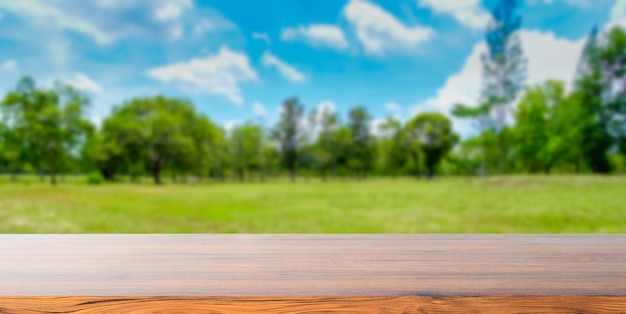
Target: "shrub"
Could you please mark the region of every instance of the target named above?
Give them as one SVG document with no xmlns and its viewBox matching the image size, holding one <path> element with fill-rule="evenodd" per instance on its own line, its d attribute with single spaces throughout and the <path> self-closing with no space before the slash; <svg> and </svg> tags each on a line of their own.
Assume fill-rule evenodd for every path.
<svg viewBox="0 0 626 314">
<path fill-rule="evenodd" d="M 102 175 L 98 172 L 92 172 L 87 175 L 87 183 L 90 184 L 95 185 L 100 184 L 104 182 L 104 179 Z"/>
</svg>

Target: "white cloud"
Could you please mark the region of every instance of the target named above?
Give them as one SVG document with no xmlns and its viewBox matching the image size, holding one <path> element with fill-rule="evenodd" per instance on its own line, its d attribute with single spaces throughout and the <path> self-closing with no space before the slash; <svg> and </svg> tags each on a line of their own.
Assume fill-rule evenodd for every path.
<svg viewBox="0 0 626 314">
<path fill-rule="evenodd" d="M 191 0 L 184 0 L 182 1 L 173 1 L 164 3 L 163 5 L 155 10 L 155 16 L 158 20 L 165 21 L 177 20 L 182 14 L 185 9 L 192 6 Z"/>
<path fill-rule="evenodd" d="M 253 32 L 252 35 L 253 38 L 259 40 L 265 41 L 267 45 L 270 45 L 271 43 L 271 41 L 268 34 L 267 33 L 263 33 Z"/>
<path fill-rule="evenodd" d="M 481 29 L 486 26 L 490 18 L 488 13 L 482 6 L 480 0 L 447 0 L 443 1 L 439 0 L 418 0 L 418 5 L 422 7 L 427 7 L 433 10 L 435 13 L 452 15 L 459 23 L 474 29 Z"/>
<path fill-rule="evenodd" d="M 264 66 L 269 67 L 275 67 L 278 69 L 282 76 L 294 82 L 302 82 L 307 80 L 307 77 L 292 66 L 289 65 L 280 59 L 276 56 L 266 51 L 262 57 L 262 62 Z"/>
<path fill-rule="evenodd" d="M 229 121 L 224 124 L 224 128 L 227 133 L 228 137 L 229 136 L 231 135 L 233 130 L 239 125 L 239 122 L 231 120 L 232 121 Z"/>
<path fill-rule="evenodd" d="M 198 35 L 203 35 L 210 31 L 230 29 L 236 29 L 237 26 L 228 21 L 224 20 L 220 20 L 212 19 L 213 20 L 206 19 L 202 19 L 194 25 L 194 32 Z"/>
<path fill-rule="evenodd" d="M 255 115 L 259 116 L 260 117 L 266 117 L 268 114 L 268 112 L 261 102 L 257 101 L 253 103 L 253 108 Z"/>
<path fill-rule="evenodd" d="M 340 50 L 348 48 L 348 44 L 342 30 L 338 26 L 323 24 L 314 24 L 307 26 L 300 26 L 296 28 L 290 27 L 283 30 L 281 34 L 281 39 L 284 41 L 297 41 L 302 40 L 316 47 L 328 47 Z"/>
<path fill-rule="evenodd" d="M 70 16 L 60 8 L 49 2 L 38 1 L 34 0 L 24 0 L 22 1 L 0 1 L 0 8 L 4 9 L 20 16 L 35 23 L 51 25 L 78 32 L 93 38 L 97 42 L 103 44 L 109 43 L 113 40 L 112 36 L 106 33 L 102 30 L 96 27 L 86 19 Z"/>
<path fill-rule="evenodd" d="M 187 62 L 172 64 L 149 70 L 147 74 L 151 77 L 161 81 L 165 83 L 174 85 L 181 89 L 200 93 L 205 92 L 227 97 L 232 102 L 241 106 L 243 102 L 239 85 L 244 82 L 255 80 L 257 76 L 256 72 L 251 68 L 248 57 L 244 54 L 230 50 L 227 46 L 222 46 L 217 54 L 208 56 L 203 58 L 194 58 Z"/>
<path fill-rule="evenodd" d="M 611 8 L 609 20 L 606 26 L 607 29 L 616 26 L 626 27 L 626 0 L 616 0 Z"/>
<path fill-rule="evenodd" d="M 433 37 L 434 33 L 433 29 L 417 25 L 412 27 L 406 26 L 391 14 L 380 7 L 365 0 L 350 0 L 343 10 L 343 14 L 355 29 L 357 37 L 363 46 L 366 52 L 375 55 L 382 55 L 387 51 L 404 51 L 414 48 Z"/>
<path fill-rule="evenodd" d="M 370 131 L 374 136 L 379 137 L 389 137 L 389 133 L 385 131 L 383 127 L 382 127 L 385 122 L 385 119 L 381 118 L 376 118 L 374 119 L 373 119 L 370 125 Z"/>
<path fill-rule="evenodd" d="M 112 43 L 121 37 L 132 35 L 147 35 L 156 38 L 165 38 L 176 39 L 182 35 L 182 25 L 180 19 L 183 13 L 193 6 L 191 0 L 153 0 L 149 1 L 135 0 L 110 0 L 88 1 L 58 0 L 54 1 L 36 0 L 22 0 L 18 1 L 2 0 L 0 4 L 0 9 L 5 9 L 5 13 L 12 14 L 29 23 L 40 26 L 44 29 L 62 29 L 81 34 L 90 38 L 100 45 Z M 127 18 L 132 14 L 133 19 Z"/>
<path fill-rule="evenodd" d="M 336 112 L 336 106 L 333 102 L 329 101 L 324 101 L 320 103 L 317 108 L 318 115 L 321 117 L 324 113 L 328 113 L 328 114 Z"/>
<path fill-rule="evenodd" d="M 204 34 L 209 30 L 213 29 L 215 27 L 214 23 L 209 20 L 204 19 L 199 22 L 198 22 L 194 28 L 194 32 L 197 34 L 202 35 Z"/>
<path fill-rule="evenodd" d="M 75 88 L 81 90 L 85 92 L 89 92 L 99 94 L 103 92 L 103 90 L 101 86 L 86 75 L 82 73 L 76 73 L 73 78 L 64 81 Z"/>
<path fill-rule="evenodd" d="M 16 60 L 12 59 L 7 59 L 9 60 L 5 60 L 0 66 L 0 67 L 3 71 L 12 72 L 16 72 L 19 70 L 19 66 Z"/>
<path fill-rule="evenodd" d="M 389 102 L 385 103 L 385 108 L 389 111 L 394 112 L 398 112 L 403 110 L 402 106 L 401 106 L 395 102 Z"/>
<path fill-rule="evenodd" d="M 537 84 L 549 79 L 555 79 L 563 81 L 571 88 L 584 42 L 584 38 L 574 41 L 556 37 L 553 32 L 543 32 L 522 30 L 520 34 L 525 56 L 528 60 L 528 75 L 527 84 Z M 481 55 L 488 49 L 483 41 L 474 46 L 473 50 L 467 58 L 461 70 L 449 76 L 443 86 L 437 92 L 435 96 L 420 102 L 412 108 L 412 114 L 427 111 L 435 111 L 449 114 L 453 106 L 458 102 L 470 105 L 476 104 L 479 100 L 482 78 L 482 68 Z M 471 126 L 467 123 L 453 118 L 456 128 L 464 133 L 471 132 Z"/>
<path fill-rule="evenodd" d="M 576 6 L 585 6 L 589 4 L 589 0 L 560 0 L 562 2 L 569 5 Z M 532 5 L 541 4 L 553 4 L 560 1 L 558 0 L 528 0 L 528 3 Z"/>
</svg>

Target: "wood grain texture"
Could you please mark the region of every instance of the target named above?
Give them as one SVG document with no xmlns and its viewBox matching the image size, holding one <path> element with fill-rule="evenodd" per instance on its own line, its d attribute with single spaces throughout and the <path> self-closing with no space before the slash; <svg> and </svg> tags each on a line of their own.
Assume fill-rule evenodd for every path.
<svg viewBox="0 0 626 314">
<path fill-rule="evenodd" d="M 38 314 L 43 313 L 322 313 L 478 313 L 626 313 L 626 297 L 421 297 L 413 296 L 411 297 L 240 297 L 139 297 L 135 298 L 127 297 L 106 298 L 90 297 L 50 297 L 30 298 L 26 297 L 0 298 L 0 312 L 9 314 L 16 313 Z"/>
<path fill-rule="evenodd" d="M 626 295 L 626 235 L 253 235 L 219 235 L 0 235 L 0 296 L 221 296 L 234 297 L 257 296 L 621 296 Z"/>
</svg>

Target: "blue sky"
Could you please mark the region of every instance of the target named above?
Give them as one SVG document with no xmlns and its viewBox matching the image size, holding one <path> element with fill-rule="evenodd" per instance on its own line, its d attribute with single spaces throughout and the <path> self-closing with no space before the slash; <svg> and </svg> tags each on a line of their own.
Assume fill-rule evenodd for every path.
<svg viewBox="0 0 626 314">
<path fill-rule="evenodd" d="M 358 104 L 365 105 L 377 120 L 393 114 L 404 120 L 419 111 L 438 111 L 446 113 L 455 102 L 473 103 L 477 100 L 481 77 L 480 56 L 484 48 L 483 37 L 489 9 L 496 0 L 233 0 L 0 0 L 0 93 L 12 89 L 21 76 L 30 75 L 43 85 L 59 80 L 75 85 L 90 95 L 92 102 L 89 115 L 96 122 L 108 114 L 112 106 L 132 97 L 161 94 L 188 98 L 204 113 L 220 124 L 227 125 L 253 120 L 269 124 L 277 119 L 277 109 L 285 98 L 297 95 L 310 111 L 320 105 L 337 110 L 344 116 L 349 108 Z M 585 37 L 593 26 L 626 25 L 626 0 L 526 0 L 520 10 L 523 20 L 522 41 L 529 63 L 529 83 L 537 83 L 548 78 L 571 81 Z M 460 129 L 467 127 L 455 122 Z"/>
</svg>

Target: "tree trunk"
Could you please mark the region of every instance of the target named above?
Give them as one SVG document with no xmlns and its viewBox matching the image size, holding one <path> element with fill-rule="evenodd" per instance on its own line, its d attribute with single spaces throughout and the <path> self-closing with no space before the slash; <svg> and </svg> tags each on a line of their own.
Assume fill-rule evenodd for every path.
<svg viewBox="0 0 626 314">
<path fill-rule="evenodd" d="M 57 182 L 56 177 L 56 166 L 55 157 L 53 153 L 49 151 L 48 158 L 48 164 L 50 171 L 50 182 L 52 186 L 56 186 Z M 42 182 L 44 177 L 44 172 L 43 170 L 41 171 L 42 177 Z"/>
<path fill-rule="evenodd" d="M 415 177 L 418 179 L 420 179 L 421 175 L 420 171 L 419 158 L 419 154 L 415 152 L 412 152 L 412 158 L 414 162 L 415 170 Z"/>
<path fill-rule="evenodd" d="M 244 179 L 244 173 L 242 168 L 238 168 L 237 173 L 239 182 L 243 183 Z"/>
<path fill-rule="evenodd" d="M 161 166 L 159 161 L 155 161 L 153 164 L 153 168 L 152 171 L 154 182 L 156 185 L 160 185 L 162 184 L 160 176 Z"/>
<path fill-rule="evenodd" d="M 53 167 L 52 166 L 50 170 L 51 184 L 52 186 L 56 186 L 57 182 L 56 177 L 56 169 Z"/>
<path fill-rule="evenodd" d="M 434 168 L 429 166 L 427 166 L 427 178 L 429 181 L 433 179 L 434 175 Z"/>
<path fill-rule="evenodd" d="M 505 153 L 504 140 L 502 131 L 501 129 L 499 136 L 498 135 L 499 149 L 499 157 L 498 170 L 500 175 L 504 174 L 506 169 L 505 160 Z"/>
</svg>

